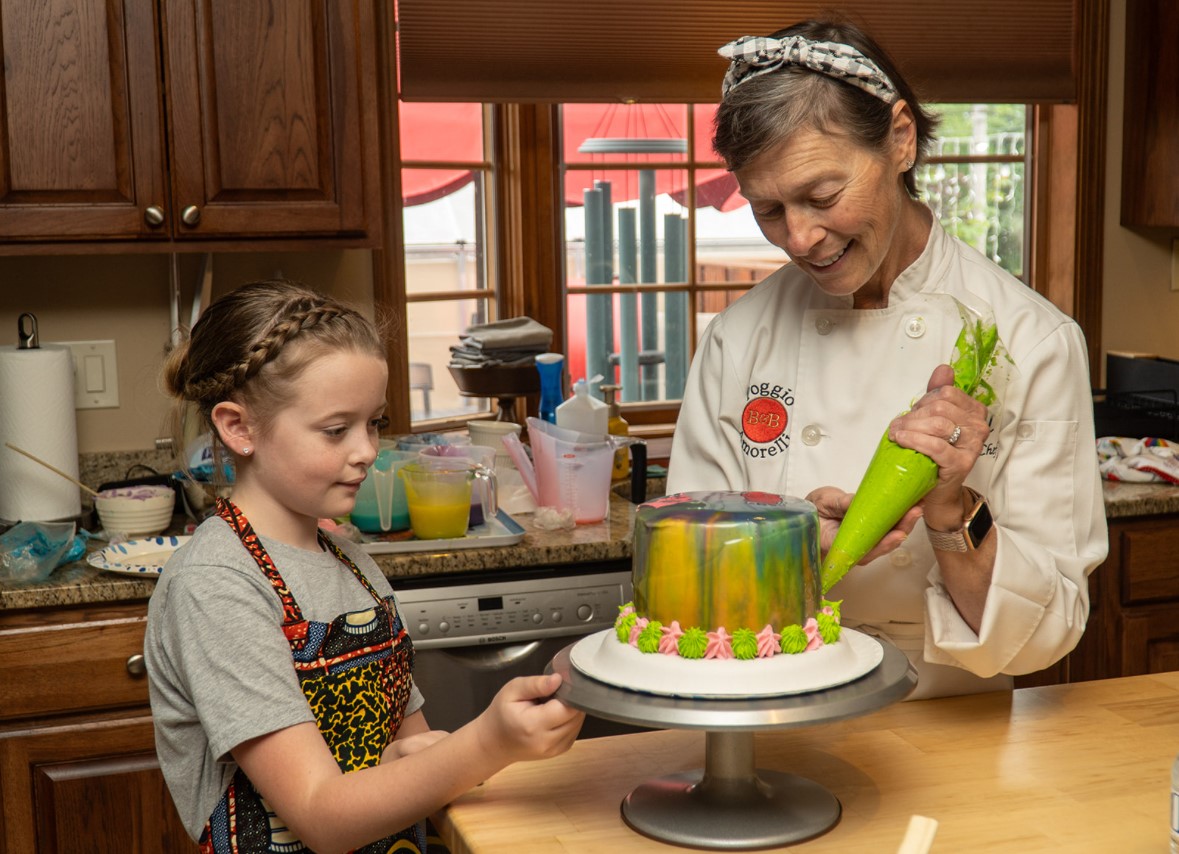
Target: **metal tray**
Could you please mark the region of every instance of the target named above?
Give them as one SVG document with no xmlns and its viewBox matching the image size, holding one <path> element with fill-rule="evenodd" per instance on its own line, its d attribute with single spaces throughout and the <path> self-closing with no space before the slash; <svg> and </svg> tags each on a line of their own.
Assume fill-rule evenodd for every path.
<svg viewBox="0 0 1179 854">
<path fill-rule="evenodd" d="M 446 551 L 512 545 L 521 541 L 525 535 L 524 529 L 505 511 L 501 510 L 495 516 L 481 524 L 468 529 L 466 536 L 460 538 L 420 540 L 409 531 L 378 535 L 366 534 L 361 546 L 368 554 L 385 554 Z"/>
</svg>

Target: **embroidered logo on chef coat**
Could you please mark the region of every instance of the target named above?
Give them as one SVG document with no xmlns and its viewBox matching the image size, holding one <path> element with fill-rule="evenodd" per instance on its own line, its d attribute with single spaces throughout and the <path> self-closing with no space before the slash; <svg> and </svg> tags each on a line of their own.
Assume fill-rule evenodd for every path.
<svg viewBox="0 0 1179 854">
<path fill-rule="evenodd" d="M 748 456 L 756 458 L 773 457 L 789 448 L 789 435 L 786 431 L 789 419 L 788 409 L 794 402 L 792 391 L 782 386 L 768 383 L 756 383 L 749 386 L 748 392 L 749 398 L 742 412 L 742 451 Z"/>
</svg>

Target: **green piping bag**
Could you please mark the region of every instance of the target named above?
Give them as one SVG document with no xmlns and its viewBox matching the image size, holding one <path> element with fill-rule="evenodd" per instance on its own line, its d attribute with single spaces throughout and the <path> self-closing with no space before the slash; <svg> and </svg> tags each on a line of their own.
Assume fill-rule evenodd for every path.
<svg viewBox="0 0 1179 854">
<path fill-rule="evenodd" d="M 822 588 L 824 595 L 883 538 L 915 504 L 937 484 L 938 466 L 931 458 L 917 451 L 901 447 L 889 439 L 886 430 L 870 462 L 821 568 Z M 954 371 L 954 385 L 989 407 L 995 402 L 996 394 L 990 379 L 998 355 L 1005 352 L 999 342 L 996 326 L 972 315 L 966 307 L 958 304 L 964 323 L 955 345 L 955 354 L 950 363 Z"/>
</svg>

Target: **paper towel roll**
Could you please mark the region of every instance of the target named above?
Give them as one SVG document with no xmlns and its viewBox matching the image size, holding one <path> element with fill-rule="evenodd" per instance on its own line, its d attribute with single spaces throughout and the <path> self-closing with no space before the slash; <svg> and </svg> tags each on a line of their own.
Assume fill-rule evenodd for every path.
<svg viewBox="0 0 1179 854">
<path fill-rule="evenodd" d="M 32 350 L 0 345 L 0 518 L 9 520 L 43 521 L 76 517 L 81 513 L 80 492 L 76 485 L 4 445 L 8 441 L 77 478 L 78 461 L 72 353 L 66 346 L 46 345 Z"/>
</svg>

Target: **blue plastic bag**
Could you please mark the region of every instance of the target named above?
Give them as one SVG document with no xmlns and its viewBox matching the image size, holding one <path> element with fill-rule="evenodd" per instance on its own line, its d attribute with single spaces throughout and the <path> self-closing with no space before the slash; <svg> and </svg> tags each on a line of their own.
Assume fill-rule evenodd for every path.
<svg viewBox="0 0 1179 854">
<path fill-rule="evenodd" d="M 81 551 L 85 550 L 84 540 L 75 537 L 75 526 L 73 522 L 21 522 L 0 536 L 0 581 L 18 585 L 39 583 L 45 580 L 70 552 L 76 541 L 81 541 Z"/>
</svg>

